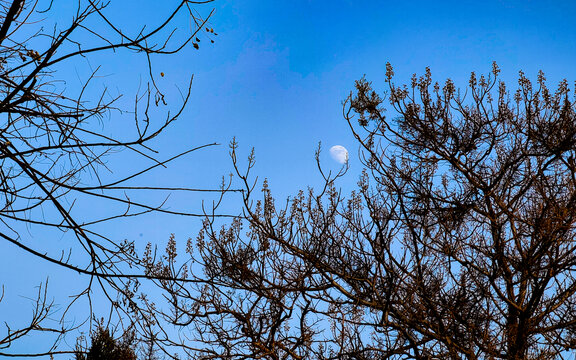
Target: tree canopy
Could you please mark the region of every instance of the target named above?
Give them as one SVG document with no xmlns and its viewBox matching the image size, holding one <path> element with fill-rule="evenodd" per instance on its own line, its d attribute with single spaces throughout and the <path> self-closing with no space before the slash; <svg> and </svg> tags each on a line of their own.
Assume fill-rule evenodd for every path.
<svg viewBox="0 0 576 360">
<path fill-rule="evenodd" d="M 520 71 L 517 90 L 510 91 L 500 79 L 497 64 L 488 75 L 471 74 L 468 86 L 460 91 L 450 79 L 442 85 L 432 80 L 430 69 L 406 85 L 395 85 L 393 67 L 387 64 L 386 91 L 378 93 L 367 79 L 360 79 L 344 105 L 344 116 L 360 147 L 364 169 L 356 190 L 346 197 L 337 189 L 337 176 L 326 175 L 324 189 L 303 191 L 280 205 L 265 181 L 260 198 L 249 173 L 255 161 L 252 154 L 244 171 L 237 159 L 237 143 L 232 143 L 231 154 L 238 177 L 244 184 L 244 215 L 221 227 L 208 220 L 196 240 L 188 240 L 186 259 L 204 270 L 189 275 L 198 285 L 173 282 L 164 283 L 172 307 L 164 314 L 190 337 L 188 353 L 192 358 L 398 359 L 560 359 L 576 346 L 576 245 L 575 241 L 576 169 L 575 159 L 576 131 L 574 96 L 565 80 L 551 91 L 542 72 L 533 83 Z M 149 269 L 171 270 L 171 276 L 179 275 L 174 244 L 163 261 L 149 261 Z"/>
</svg>

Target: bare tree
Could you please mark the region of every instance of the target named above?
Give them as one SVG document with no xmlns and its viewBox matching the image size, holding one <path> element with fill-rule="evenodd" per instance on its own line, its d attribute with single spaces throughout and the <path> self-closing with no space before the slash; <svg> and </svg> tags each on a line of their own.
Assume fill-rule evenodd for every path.
<svg viewBox="0 0 576 360">
<path fill-rule="evenodd" d="M 204 277 L 196 275 L 197 287 L 175 282 L 164 282 L 172 307 L 165 313 L 191 337 L 187 351 L 193 358 L 352 359 L 563 359 L 576 345 L 576 245 L 574 241 L 576 218 L 576 121 L 573 97 L 565 80 L 553 92 L 547 88 L 543 72 L 533 84 L 521 71 L 517 90 L 511 94 L 498 78 L 499 70 L 495 64 L 489 76 L 472 75 L 466 91 L 458 91 L 450 79 L 443 86 L 433 82 L 429 70 L 406 86 L 394 85 L 392 66 L 387 65 L 387 92 L 380 96 L 365 79 L 360 79 L 344 106 L 344 115 L 361 148 L 360 158 L 366 168 L 358 182 L 358 189 L 345 199 L 334 185 L 335 176 L 326 175 L 323 190 L 302 192 L 280 207 L 265 182 L 262 199 L 255 199 L 255 184 L 249 175 L 254 160 L 251 155 L 246 172 L 237 163 L 237 145 L 232 143 L 232 158 L 239 177 L 244 183 L 244 217 L 222 227 L 209 220 L 195 242 L 189 241 L 187 249 L 192 262 L 204 268 Z M 175 277 L 175 251 L 168 251 L 164 261 L 149 261 L 151 271 L 162 268 Z M 385 116 L 384 101 L 390 103 L 390 116 Z"/>
<path fill-rule="evenodd" d="M 151 212 L 204 217 L 204 212 L 195 213 L 170 209 L 161 202 L 146 201 L 151 191 L 196 191 L 191 188 L 148 187 L 139 180 L 147 173 L 189 153 L 215 145 L 207 143 L 168 157 L 160 157 L 153 141 L 181 115 L 190 97 L 191 76 L 177 106 L 168 106 L 168 98 L 157 85 L 156 77 L 165 75 L 153 67 L 155 58 L 179 53 L 185 47 L 200 49 L 199 41 L 214 42 L 215 33 L 208 23 L 213 13 L 208 8 L 202 16 L 197 8 L 212 1 L 176 1 L 161 8 L 167 11 L 164 18 L 159 17 L 154 24 L 141 24 L 135 29 L 114 22 L 107 7 L 110 3 L 97 0 L 77 1 L 67 17 L 52 8 L 63 5 L 57 2 L 34 0 L 1 0 L 0 5 L 0 137 L 0 239 L 56 266 L 87 277 L 87 285 L 81 292 L 69 294 L 72 302 L 63 305 L 57 315 L 45 285 L 41 284 L 29 324 L 13 326 L 4 322 L 0 340 L 0 356 L 30 356 L 72 354 L 74 349 L 63 346 L 64 335 L 84 322 L 70 313 L 71 306 L 82 299 L 88 299 L 83 312 L 88 320 L 93 319 L 92 296 L 97 287 L 108 298 L 111 311 L 130 326 L 136 326 L 142 335 L 145 328 L 157 338 L 168 336 L 155 328 L 154 319 L 141 312 L 133 296 L 139 279 L 148 278 L 131 242 L 118 240 L 101 231 L 101 224 Z M 96 94 L 91 84 L 103 85 L 98 66 L 87 74 L 75 74 L 82 79 L 80 87 L 65 79 L 74 73 L 70 69 L 77 65 L 93 66 L 105 53 L 112 64 L 121 52 L 145 60 L 144 72 L 148 79 L 129 105 L 107 88 Z M 127 155 L 148 161 L 148 165 L 123 174 L 119 177 L 110 163 L 110 155 L 121 150 Z M 42 343 L 25 354 L 12 351 L 14 344 L 27 335 L 39 336 L 38 333 L 57 335 L 52 345 Z M 85 212 L 86 204 L 104 203 L 108 211 L 103 216 Z M 64 235 L 70 240 L 64 249 L 50 240 Z M 108 121 L 113 118 L 123 121 L 132 117 L 132 127 Z M 184 30 L 178 28 L 180 19 L 185 19 Z M 51 319 L 54 326 L 45 325 Z"/>
</svg>

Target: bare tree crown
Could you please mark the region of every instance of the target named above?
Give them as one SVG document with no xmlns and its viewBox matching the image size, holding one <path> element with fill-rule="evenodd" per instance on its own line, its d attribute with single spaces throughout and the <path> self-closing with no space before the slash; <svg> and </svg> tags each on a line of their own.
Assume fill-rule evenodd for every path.
<svg viewBox="0 0 576 360">
<path fill-rule="evenodd" d="M 517 90 L 510 92 L 500 79 L 497 64 L 488 75 L 471 75 L 468 86 L 460 91 L 450 79 L 442 85 L 433 81 L 429 68 L 422 77 L 414 76 L 408 85 L 395 85 L 393 67 L 387 65 L 386 91 L 380 95 L 365 78 L 356 82 L 356 89 L 344 103 L 344 116 L 361 148 L 361 160 L 366 168 L 355 191 L 345 199 L 335 186 L 334 178 L 327 176 L 325 189 L 300 193 L 280 207 L 265 182 L 260 199 L 248 174 L 254 160 L 251 156 L 246 173 L 237 162 L 237 143 L 232 143 L 232 157 L 239 177 L 244 183 L 245 217 L 221 228 L 207 221 L 196 242 L 188 242 L 189 257 L 205 269 L 197 287 L 165 286 L 172 297 L 172 320 L 190 330 L 197 346 L 188 352 L 194 358 L 231 358 L 260 357 L 272 359 L 554 359 L 564 357 L 576 344 L 575 212 L 576 198 L 576 136 L 574 95 L 563 80 L 555 90 L 548 89 L 543 72 L 534 83 L 520 72 Z"/>
</svg>

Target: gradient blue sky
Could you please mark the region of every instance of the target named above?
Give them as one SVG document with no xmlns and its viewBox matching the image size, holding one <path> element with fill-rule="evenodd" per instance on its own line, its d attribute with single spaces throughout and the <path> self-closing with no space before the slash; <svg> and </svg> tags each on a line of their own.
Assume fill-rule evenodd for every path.
<svg viewBox="0 0 576 360">
<path fill-rule="evenodd" d="M 213 6 L 216 10 L 210 25 L 218 34 L 213 45 L 203 37 L 199 51 L 189 48 L 174 57 L 155 58 L 155 71 L 166 73 L 158 84 L 170 89 L 194 72 L 191 102 L 182 117 L 158 142 L 168 156 L 186 148 L 212 142 L 223 144 L 179 160 L 167 169 L 149 174 L 154 182 L 177 186 L 214 187 L 231 169 L 227 143 L 235 136 L 240 144 L 240 156 L 247 156 L 251 147 L 255 148 L 257 165 L 253 173 L 261 178 L 268 177 L 273 192 L 282 199 L 320 181 L 313 155 L 320 140 L 324 146 L 324 166 L 335 169 L 339 166 L 328 155 L 328 147 L 343 144 L 350 152 L 350 170 L 340 184 L 346 191 L 353 188 L 361 168 L 357 160 L 358 149 L 342 116 L 342 102 L 353 88 L 355 81 L 364 75 L 382 90 L 386 61 L 395 66 L 395 83 L 407 83 L 412 73 L 422 74 L 426 66 L 430 66 L 434 79 L 442 82 L 449 76 L 458 86 L 465 87 L 470 72 L 488 73 L 494 60 L 502 70 L 502 78 L 514 87 L 518 71 L 522 69 L 530 78 L 535 78 L 539 68 L 545 72 L 552 87 L 565 77 L 573 87 L 576 73 L 576 1 L 497 0 L 479 1 L 387 1 L 317 0 L 229 1 L 219 0 L 199 8 L 203 14 Z M 163 244 L 173 232 L 182 240 L 195 236 L 199 228 L 199 219 L 149 217 L 116 224 L 106 230 L 115 236 L 137 241 L 141 249 L 147 241 Z M 36 284 L 56 270 L 44 268 L 20 252 L 1 245 L 0 250 L 13 260 L 0 265 L 3 281 L 16 274 L 26 274 L 26 281 L 6 285 L 17 295 L 32 296 L 31 284 Z M 137 2 L 146 18 L 150 19 L 161 6 L 152 2 L 118 1 L 110 6 L 111 15 L 129 24 L 138 24 L 143 18 L 126 12 Z M 121 75 L 119 62 L 145 74 L 144 62 L 119 54 L 102 58 L 102 71 L 112 77 Z M 173 208 L 198 211 L 205 195 L 199 194 L 183 198 L 176 194 L 171 199 Z M 137 84 L 127 82 L 113 84 L 131 101 Z M 70 284 L 54 275 L 52 281 L 55 289 L 66 290 Z M 29 303 L 21 302 L 21 311 L 29 314 Z M 75 1 L 63 1 L 54 6 L 73 6 Z M 120 155 L 115 161 L 123 166 L 129 162 Z M 0 306 L 0 318 L 5 318 L 7 308 Z M 168 89 L 168 96 L 177 97 L 176 92 Z M 234 202 L 229 202 L 229 210 L 234 211 Z"/>
<path fill-rule="evenodd" d="M 225 143 L 235 135 L 244 149 L 253 145 L 256 149 L 259 175 L 270 177 L 272 187 L 290 193 L 305 185 L 316 175 L 313 154 L 319 140 L 326 149 L 335 144 L 345 145 L 352 153 L 351 168 L 357 167 L 355 160 L 356 146 L 341 115 L 341 103 L 353 88 L 354 81 L 365 75 L 378 89 L 383 89 L 385 63 L 390 62 L 395 67 L 397 83 L 408 82 L 412 73 L 422 74 L 429 65 L 436 80 L 443 81 L 449 76 L 459 85 L 466 86 L 469 72 L 489 73 L 492 61 L 497 61 L 502 70 L 502 77 L 514 86 L 519 69 L 534 78 L 539 69 L 544 70 L 552 85 L 565 76 L 572 84 L 576 77 L 576 3 L 568 1 L 558 2 L 528 1 L 436 1 L 391 2 L 387 1 L 345 1 L 276 0 L 272 1 L 217 2 L 213 25 L 219 34 L 215 46 L 185 61 L 195 74 L 194 99 L 189 109 L 191 120 L 188 127 L 197 141 L 212 139 Z"/>
</svg>

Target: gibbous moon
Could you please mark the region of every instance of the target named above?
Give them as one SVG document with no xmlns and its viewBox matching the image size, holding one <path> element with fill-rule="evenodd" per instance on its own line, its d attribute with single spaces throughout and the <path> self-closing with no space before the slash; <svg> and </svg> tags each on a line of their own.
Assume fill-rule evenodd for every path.
<svg viewBox="0 0 576 360">
<path fill-rule="evenodd" d="M 344 164 L 348 162 L 348 158 L 349 158 L 348 152 L 346 148 L 340 145 L 335 145 L 330 148 L 329 152 L 333 159 L 338 162 L 342 164 Z"/>
</svg>

